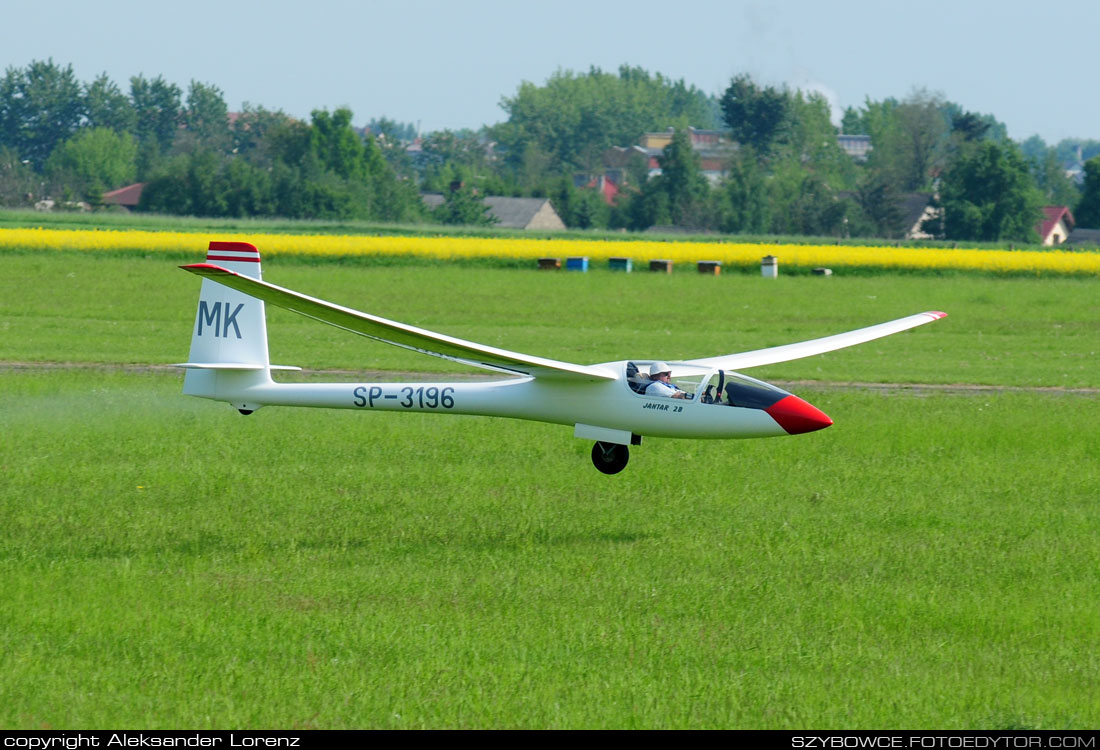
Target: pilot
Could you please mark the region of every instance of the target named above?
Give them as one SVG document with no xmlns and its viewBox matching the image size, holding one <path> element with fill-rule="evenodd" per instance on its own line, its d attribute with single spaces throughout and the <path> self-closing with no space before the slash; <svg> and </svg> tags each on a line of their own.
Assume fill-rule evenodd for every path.
<svg viewBox="0 0 1100 750">
<path fill-rule="evenodd" d="M 646 388 L 645 395 L 678 398 L 687 398 L 687 393 L 670 382 L 671 369 L 665 362 L 654 362 L 650 368 L 650 378 L 652 382 Z"/>
</svg>

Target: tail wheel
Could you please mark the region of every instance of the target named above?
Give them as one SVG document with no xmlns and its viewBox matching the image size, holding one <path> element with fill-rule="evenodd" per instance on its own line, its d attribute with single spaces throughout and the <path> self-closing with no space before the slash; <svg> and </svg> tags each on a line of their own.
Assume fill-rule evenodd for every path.
<svg viewBox="0 0 1100 750">
<path fill-rule="evenodd" d="M 604 474 L 616 474 L 623 470 L 629 461 L 629 451 L 628 446 L 614 443 L 595 442 L 592 452 L 592 461 L 596 468 Z"/>
</svg>

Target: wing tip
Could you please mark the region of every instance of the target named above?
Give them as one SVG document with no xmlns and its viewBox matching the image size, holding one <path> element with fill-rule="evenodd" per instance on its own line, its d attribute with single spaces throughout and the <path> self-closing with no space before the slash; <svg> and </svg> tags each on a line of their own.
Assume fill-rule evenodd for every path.
<svg viewBox="0 0 1100 750">
<path fill-rule="evenodd" d="M 938 320 L 946 317 L 949 315 L 945 312 L 939 311 L 928 311 L 923 314 L 930 316 L 934 320 Z"/>
<path fill-rule="evenodd" d="M 196 263 L 179 266 L 181 269 L 200 274 L 207 273 L 220 273 L 236 275 L 235 273 L 218 265 L 207 263 Z"/>
</svg>

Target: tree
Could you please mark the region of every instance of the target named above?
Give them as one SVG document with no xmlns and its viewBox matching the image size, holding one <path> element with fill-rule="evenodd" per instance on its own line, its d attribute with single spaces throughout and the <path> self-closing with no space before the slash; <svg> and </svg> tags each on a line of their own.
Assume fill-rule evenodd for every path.
<svg viewBox="0 0 1100 750">
<path fill-rule="evenodd" d="M 372 138 L 388 164 L 400 175 L 412 178 L 415 172 L 414 165 L 407 148 L 418 136 L 417 128 L 411 123 L 400 123 L 385 117 L 371 119 L 365 129 L 365 133 Z"/>
<path fill-rule="evenodd" d="M 928 187 L 934 172 L 943 166 L 950 129 L 943 107 L 943 98 L 920 88 L 893 109 L 877 140 L 873 134 L 874 149 L 870 159 L 872 166 L 900 192 L 918 190 Z"/>
<path fill-rule="evenodd" d="M 143 210 L 182 215 L 247 217 L 275 215 L 279 214 L 273 179 L 267 169 L 257 168 L 238 156 L 227 158 L 208 150 L 199 150 L 186 154 L 181 154 L 169 161 L 160 175 L 150 181 L 142 192 L 141 206 Z M 300 214 L 284 213 L 287 217 Z"/>
<path fill-rule="evenodd" d="M 97 128 L 102 127 L 111 129 L 119 133 L 133 132 L 136 125 L 136 114 L 130 100 L 104 72 L 84 88 L 84 97 L 86 120 L 85 127 Z"/>
<path fill-rule="evenodd" d="M 687 131 L 677 130 L 669 144 L 657 159 L 662 173 L 652 181 L 656 188 L 667 196 L 668 208 L 672 223 L 678 226 L 704 227 L 709 224 L 707 200 L 710 192 L 709 185 L 701 170 L 699 158 L 692 147 Z"/>
<path fill-rule="evenodd" d="M 984 139 L 992 126 L 975 112 L 961 112 L 953 116 L 951 126 L 952 134 L 964 142 L 977 142 Z"/>
<path fill-rule="evenodd" d="M 180 215 L 193 215 L 191 198 L 192 188 L 188 178 L 188 166 L 192 155 L 180 155 L 163 165 L 160 172 L 149 180 L 141 193 L 139 210 L 157 213 Z"/>
<path fill-rule="evenodd" d="M 225 162 L 221 182 L 226 195 L 225 205 L 226 215 L 235 217 L 268 216 L 277 215 L 275 199 L 271 177 L 266 169 L 256 167 L 243 158 L 233 157 Z"/>
<path fill-rule="evenodd" d="M 33 61 L 26 69 L 8 68 L 0 84 L 0 142 L 12 148 L 35 169 L 41 169 L 49 155 L 57 145 L 71 137 L 79 127 L 84 117 L 84 104 L 81 87 L 75 76 L 71 65 L 64 67 L 55 64 L 52 59 L 45 61 Z"/>
<path fill-rule="evenodd" d="M 756 156 L 749 147 L 743 147 L 731 162 L 728 174 L 722 189 L 726 201 L 720 225 L 721 231 L 729 233 L 763 233 L 768 231 L 772 220 L 771 203 L 767 180 Z"/>
<path fill-rule="evenodd" d="M 426 165 L 441 166 L 446 163 L 482 168 L 487 164 L 488 156 L 487 146 L 483 137 L 474 131 L 467 129 L 453 131 L 445 129 L 428 134 L 422 141 L 423 157 Z"/>
<path fill-rule="evenodd" d="M 130 97 L 135 113 L 136 124 L 134 132 L 139 148 L 139 174 L 149 174 L 173 145 L 181 120 L 181 90 L 176 85 L 167 83 L 160 75 L 151 81 L 140 75 L 132 77 Z"/>
<path fill-rule="evenodd" d="M 310 132 L 310 148 L 322 167 L 345 179 L 365 180 L 368 175 L 368 168 L 363 140 L 351 127 L 352 111 L 346 108 L 339 108 L 330 114 L 327 110 L 313 110 L 312 115 L 312 126 Z"/>
<path fill-rule="evenodd" d="M 777 164 L 769 184 L 770 188 L 772 217 L 770 231 L 782 234 L 836 235 L 841 233 L 845 214 L 845 204 L 839 200 L 835 190 L 819 175 L 792 159 L 786 159 Z"/>
<path fill-rule="evenodd" d="M 256 149 L 259 153 L 266 153 L 275 165 L 279 163 L 298 169 L 307 169 L 319 172 L 321 169 L 317 157 L 311 149 L 312 127 L 299 121 L 286 119 L 270 128 L 263 138 L 263 146 Z"/>
<path fill-rule="evenodd" d="M 662 173 L 650 179 L 630 204 L 631 228 L 640 230 L 655 225 L 671 225 L 694 228 L 708 228 L 715 223 L 712 207 L 709 200 L 710 189 L 706 178 L 702 175 L 699 158 L 692 148 L 688 133 L 679 129 L 657 159 Z"/>
<path fill-rule="evenodd" d="M 412 181 L 400 181 L 372 137 L 364 138 L 351 127 L 352 112 L 344 107 L 330 114 L 322 110 L 314 111 L 310 139 L 311 149 L 322 168 L 343 179 L 355 206 L 353 213 L 362 217 L 394 221 L 408 220 L 418 217 L 420 212 L 420 201 Z"/>
<path fill-rule="evenodd" d="M 1069 138 L 1061 141 L 1055 146 L 1059 160 L 1066 165 L 1087 161 L 1094 156 L 1100 155 L 1100 141 Z"/>
<path fill-rule="evenodd" d="M 1074 218 L 1078 226 L 1093 228 L 1100 228 L 1100 156 L 1096 156 L 1085 162 L 1084 167 L 1085 174 L 1081 199 L 1074 211 Z"/>
<path fill-rule="evenodd" d="M 483 134 L 467 129 L 457 131 L 445 130 L 432 132 L 422 140 L 422 148 L 415 164 L 419 170 L 425 191 L 444 192 L 453 181 L 458 180 L 485 189 L 488 176 L 492 173 L 486 140 Z"/>
<path fill-rule="evenodd" d="M 1030 161 L 1034 162 L 1043 160 L 1050 148 L 1042 138 L 1037 134 L 1031 136 L 1019 145 L 1022 155 Z"/>
<path fill-rule="evenodd" d="M 592 189 L 577 189 L 570 178 L 559 178 L 548 193 L 555 210 L 567 227 L 585 229 L 597 227 L 607 228 L 610 216 L 610 208 L 604 201 L 599 191 Z"/>
<path fill-rule="evenodd" d="M 81 194 L 92 203 L 98 203 L 104 191 L 131 183 L 136 175 L 136 158 L 137 150 L 132 138 L 128 133 L 118 133 L 106 127 L 84 129 L 56 148 L 47 161 L 46 171 L 53 181 Z"/>
<path fill-rule="evenodd" d="M 864 118 L 859 111 L 849 105 L 844 111 L 841 122 L 841 132 L 845 134 L 854 135 L 869 135 L 869 129 Z"/>
<path fill-rule="evenodd" d="M 384 116 L 380 118 L 371 118 L 366 127 L 368 132 L 380 139 L 396 143 L 413 141 L 418 136 L 418 128 L 412 123 L 400 123 Z"/>
<path fill-rule="evenodd" d="M 879 237 L 894 238 L 903 234 L 906 229 L 903 225 L 904 217 L 899 199 L 891 184 L 880 177 L 870 173 L 859 186 L 856 195 L 857 204 L 867 225 L 865 232 L 857 230 L 852 233 L 859 235 L 866 234 Z"/>
<path fill-rule="evenodd" d="M 571 170 L 595 171 L 608 148 L 633 143 L 645 132 L 665 129 L 671 125 L 710 128 L 716 125 L 707 95 L 682 81 L 672 81 L 637 67 L 621 66 L 617 76 L 592 66 L 586 74 L 558 70 L 542 87 L 524 81 L 514 96 L 502 99 L 501 106 L 508 115 L 508 120 L 492 129 L 491 134 L 505 154 L 507 166 L 515 170 L 545 162 L 545 170 L 559 174 Z"/>
<path fill-rule="evenodd" d="M 216 154 L 205 150 L 200 150 L 190 154 L 179 155 L 170 161 L 165 172 L 150 181 L 142 192 L 141 209 L 157 212 L 208 217 L 226 216 L 228 211 L 228 204 L 221 173 L 223 163 Z"/>
<path fill-rule="evenodd" d="M 1010 142 L 1003 145 L 988 140 L 963 151 L 944 174 L 941 194 L 944 211 L 944 228 L 947 239 L 987 241 L 1012 240 L 1027 242 L 1037 240 L 1035 227 L 1041 217 L 1042 197 L 1030 175 L 1025 161 L 1016 146 Z"/>
<path fill-rule="evenodd" d="M 1036 157 L 1027 158 L 1029 168 L 1037 186 L 1043 194 L 1044 202 L 1048 205 L 1058 205 L 1075 206 L 1081 198 L 1081 192 L 1071 178 L 1067 176 L 1065 168 L 1058 159 L 1056 152 L 1053 148 L 1048 148 Z"/>
<path fill-rule="evenodd" d="M 42 179 L 30 166 L 23 161 L 15 150 L 6 146 L 0 146 L 0 205 L 12 207 L 32 205 L 41 194 L 43 190 Z"/>
<path fill-rule="evenodd" d="M 805 170 L 813 172 L 834 190 L 853 188 L 857 182 L 856 167 L 853 161 L 837 143 L 837 128 L 831 123 L 829 102 L 819 92 L 794 91 L 788 94 L 788 108 L 789 116 L 784 139 L 776 148 L 776 158 L 795 160 Z"/>
<path fill-rule="evenodd" d="M 192 80 L 189 86 L 186 106 L 182 113 L 182 121 L 188 132 L 201 147 L 220 153 L 228 152 L 231 142 L 231 137 L 227 106 L 224 100 L 222 91 L 214 85 L 202 83 Z"/>
<path fill-rule="evenodd" d="M 278 110 L 273 111 L 245 102 L 238 116 L 231 126 L 231 149 L 234 153 L 249 158 L 252 162 L 270 166 L 272 157 L 269 136 L 278 128 L 286 126 L 291 120 L 286 114 Z"/>
<path fill-rule="evenodd" d="M 475 193 L 471 187 L 461 183 L 455 183 L 444 197 L 444 203 L 434 210 L 433 217 L 441 223 L 451 225 L 488 226 L 498 223 L 498 219 L 488 213 L 488 207 Z"/>
<path fill-rule="evenodd" d="M 742 74 L 734 78 L 722 95 L 719 101 L 726 124 L 731 128 L 734 140 L 751 148 L 762 157 L 767 157 L 775 145 L 783 139 L 790 125 L 791 109 L 789 92 L 771 87 L 760 87 L 747 75 Z"/>
</svg>

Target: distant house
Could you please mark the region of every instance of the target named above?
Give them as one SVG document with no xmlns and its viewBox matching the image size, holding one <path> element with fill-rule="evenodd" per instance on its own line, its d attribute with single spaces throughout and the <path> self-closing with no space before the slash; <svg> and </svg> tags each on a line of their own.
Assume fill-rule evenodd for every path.
<svg viewBox="0 0 1100 750">
<path fill-rule="evenodd" d="M 1077 247 L 1085 246 L 1100 247 L 1100 229 L 1075 228 L 1070 233 L 1066 241 L 1066 245 L 1071 245 Z"/>
<path fill-rule="evenodd" d="M 547 198 L 518 198 L 494 196 L 487 196 L 483 200 L 489 207 L 489 213 L 499 220 L 497 226 L 508 228 L 547 230 L 567 228 Z"/>
<path fill-rule="evenodd" d="M 601 159 L 606 174 L 612 177 L 620 185 L 626 184 L 624 179 L 616 179 L 616 171 L 624 178 L 633 166 L 642 166 L 648 163 L 649 154 L 646 149 L 638 145 L 634 145 L 626 147 L 613 146 L 603 152 Z"/>
<path fill-rule="evenodd" d="M 934 196 L 930 193 L 906 193 L 900 197 L 900 207 L 903 219 L 902 225 L 905 230 L 904 238 L 910 240 L 933 239 L 934 235 L 924 229 L 924 222 L 941 217 L 942 209 L 936 208 L 933 201 Z"/>
<path fill-rule="evenodd" d="M 133 210 L 139 205 L 142 192 L 147 183 L 136 183 L 103 194 L 102 199 L 104 205 L 113 205 L 122 207 L 129 210 Z"/>
<path fill-rule="evenodd" d="M 1069 208 L 1065 206 L 1043 206 L 1044 219 L 1036 226 L 1042 245 L 1050 246 L 1065 243 L 1074 227 L 1075 222 Z"/>
<path fill-rule="evenodd" d="M 935 195 L 931 193 L 914 192 L 897 195 L 892 204 L 897 213 L 889 219 L 888 226 L 882 227 L 888 237 L 894 238 L 899 236 L 907 240 L 915 240 L 934 239 L 936 224 L 935 219 L 942 218 L 942 208 L 937 208 L 934 201 Z M 860 201 L 860 195 L 854 191 L 839 191 L 836 198 L 847 200 L 858 205 Z M 924 225 L 926 221 L 930 221 L 927 230 Z"/>
<path fill-rule="evenodd" d="M 698 155 L 702 172 L 713 185 L 728 175 L 730 161 L 739 149 L 739 144 L 733 141 L 729 131 L 688 128 L 688 132 L 693 150 Z M 671 143 L 675 130 L 671 128 L 665 131 L 644 133 L 634 148 L 646 157 L 649 177 L 661 174 L 658 158 L 665 147 Z M 871 137 L 867 135 L 848 135 L 842 134 L 837 136 L 837 142 L 841 149 L 856 161 L 866 161 L 872 148 Z"/>
<path fill-rule="evenodd" d="M 688 128 L 688 134 L 693 151 L 698 155 L 702 173 L 713 186 L 728 175 L 729 162 L 740 147 L 729 139 L 729 133 L 725 131 Z M 646 157 L 649 178 L 662 174 L 658 158 L 666 147 L 671 143 L 676 131 L 673 127 L 665 131 L 646 133 L 640 138 L 638 148 Z"/>
<path fill-rule="evenodd" d="M 495 226 L 506 228 L 530 230 L 554 230 L 567 228 L 548 198 L 520 198 L 496 196 L 486 196 L 481 200 L 488 208 L 488 213 L 499 221 Z M 444 195 L 437 193 L 423 193 L 420 198 L 429 208 L 434 209 L 444 203 Z"/>
<path fill-rule="evenodd" d="M 841 134 L 837 136 L 837 144 L 855 161 L 866 161 L 872 148 L 871 139 L 870 135 L 855 135 Z"/>
<path fill-rule="evenodd" d="M 618 195 L 621 192 L 617 182 L 605 173 L 597 176 L 593 178 L 585 184 L 578 186 L 584 189 L 593 189 L 598 190 L 603 200 L 607 205 L 614 206 Z"/>
</svg>

